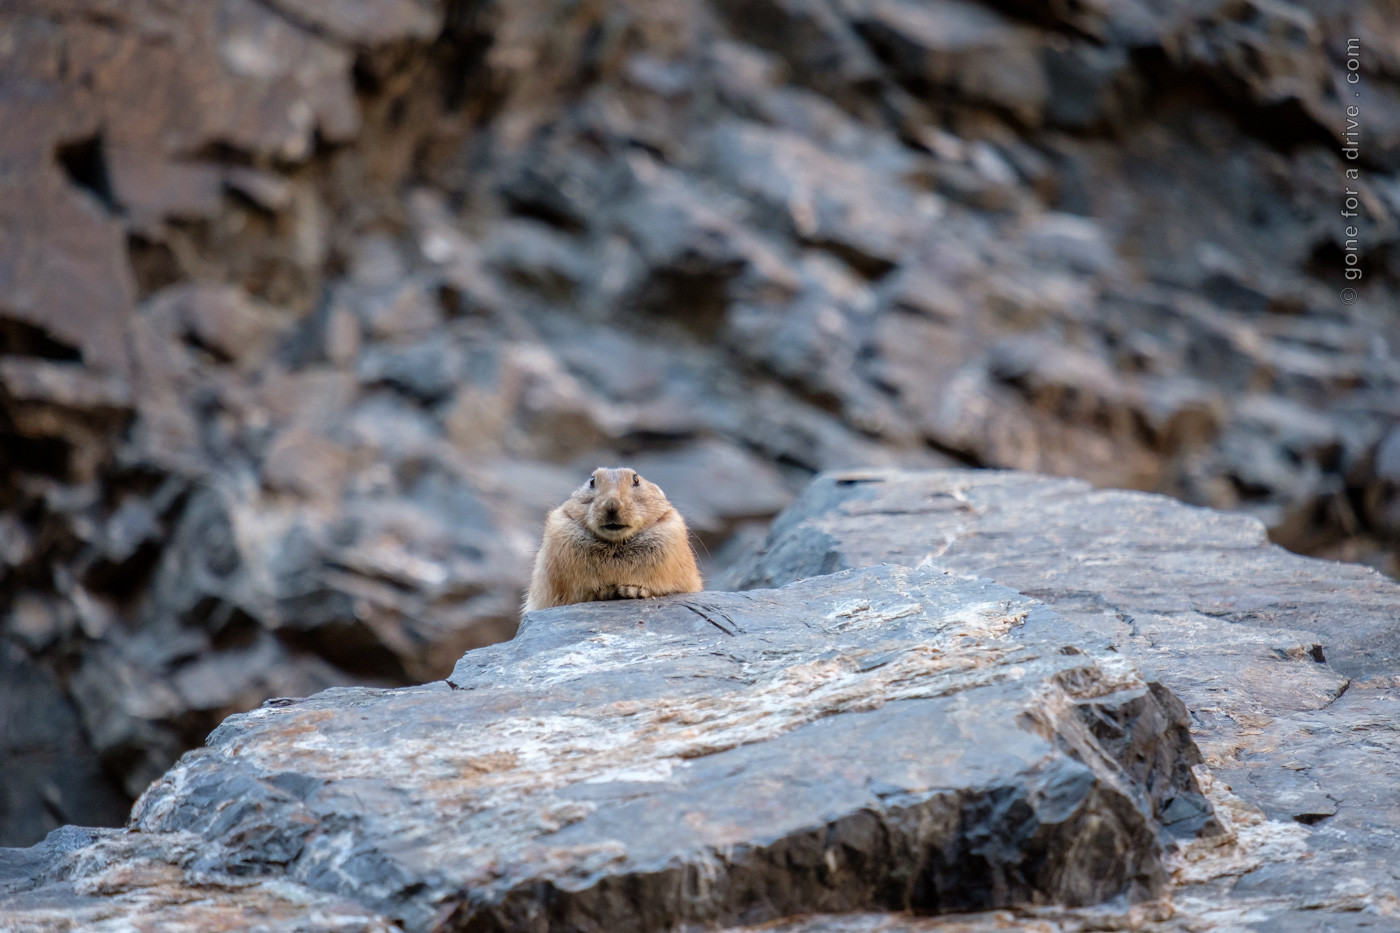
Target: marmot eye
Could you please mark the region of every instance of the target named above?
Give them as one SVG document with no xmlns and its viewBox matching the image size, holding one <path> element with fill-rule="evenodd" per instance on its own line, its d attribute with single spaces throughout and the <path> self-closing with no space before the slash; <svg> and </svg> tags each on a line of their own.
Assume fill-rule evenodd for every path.
<svg viewBox="0 0 1400 933">
<path fill-rule="evenodd" d="M 588 482 L 589 489 L 596 488 L 595 479 L 591 476 Z"/>
<path fill-rule="evenodd" d="M 633 479 L 632 486 L 640 486 L 641 479 L 639 475 L 634 474 Z"/>
</svg>

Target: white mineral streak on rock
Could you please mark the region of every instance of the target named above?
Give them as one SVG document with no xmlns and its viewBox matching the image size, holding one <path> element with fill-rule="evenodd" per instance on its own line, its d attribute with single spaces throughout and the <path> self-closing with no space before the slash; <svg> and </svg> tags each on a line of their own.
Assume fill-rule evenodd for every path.
<svg viewBox="0 0 1400 933">
<path fill-rule="evenodd" d="M 1206 766 L 1200 765 L 1197 770 L 1202 789 L 1210 799 L 1226 833 L 1209 839 L 1197 839 L 1176 850 L 1173 856 L 1173 880 L 1180 885 L 1200 884 L 1222 877 L 1243 875 L 1268 862 L 1289 863 L 1306 856 L 1309 831 L 1302 824 L 1268 819 L 1261 811 L 1236 795 L 1229 786 L 1216 779 Z M 1189 890 L 1182 893 L 1190 898 Z"/>
</svg>

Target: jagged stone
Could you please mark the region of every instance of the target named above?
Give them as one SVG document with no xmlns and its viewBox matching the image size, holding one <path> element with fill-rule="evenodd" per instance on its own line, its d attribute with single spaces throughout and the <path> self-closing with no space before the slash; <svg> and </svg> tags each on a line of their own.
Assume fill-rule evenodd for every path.
<svg viewBox="0 0 1400 933">
<path fill-rule="evenodd" d="M 67 825 L 50 833 L 42 842 L 26 850 L 0 849 L 0 913 L 9 932 L 28 933 L 77 929 L 99 933 L 126 933 L 154 929 L 187 933 L 214 933 L 256 930 L 265 933 L 387 933 L 401 928 L 361 906 L 277 879 L 191 878 L 178 867 L 196 860 L 201 840 L 191 834 L 169 834 L 155 838 L 109 830 L 86 830 Z"/>
<path fill-rule="evenodd" d="M 1081 906 L 1120 896 L 1136 901 L 1163 892 L 1167 844 L 1220 831 L 1190 769 L 1197 759 L 1181 704 L 1110 651 L 1073 647 L 1083 632 L 1014 592 L 979 580 L 890 566 L 820 577 L 777 590 L 571 607 L 533 614 L 512 642 L 468 653 L 445 684 L 389 691 L 342 688 L 231 718 L 145 794 L 133 813 L 132 834 L 91 843 L 62 878 L 81 892 L 129 864 L 170 886 L 150 894 L 150 909 L 171 910 L 175 892 L 224 878 L 247 889 L 219 906 L 230 910 L 283 877 L 283 891 L 315 890 L 360 903 L 413 929 L 519 929 L 522 925 L 649 930 L 689 923 L 752 921 L 809 910 L 958 910 L 1050 902 Z M 63 907 L 45 887 L 41 848 L 7 857 L 18 866 L 5 909 L 18 919 Z M 117 883 L 115 892 L 133 898 L 143 883 Z"/>
<path fill-rule="evenodd" d="M 940 0 L 918 3 L 907 0 L 844 0 L 841 4 L 855 27 L 899 74 L 926 93 L 948 91 L 979 103 L 1007 109 L 1026 122 L 1037 123 L 1046 104 L 1047 86 L 1034 31 L 1017 27 L 989 8 L 963 0 Z"/>
<path fill-rule="evenodd" d="M 749 564 L 750 581 L 793 582 L 782 588 L 561 608 L 531 615 L 514 641 L 466 654 L 447 683 L 395 690 L 338 689 L 232 717 L 143 796 L 129 832 L 63 830 L 33 849 L 0 851 L 0 921 L 26 931 L 89 916 L 116 924 L 151 915 L 174 924 L 265 909 L 268 929 L 373 929 L 398 919 L 411 929 L 660 928 L 683 922 L 746 924 L 799 913 L 774 928 L 796 931 L 990 930 L 1020 928 L 1180 931 L 1234 929 L 1238 917 L 1276 930 L 1384 927 L 1396 900 L 1388 840 L 1397 828 L 1394 706 L 1400 587 L 1365 569 L 1296 557 L 1269 545 L 1257 522 L 1141 494 L 1094 490 L 1080 482 L 1009 473 L 861 471 L 819 477 L 775 524 L 765 551 Z M 895 911 L 989 908 L 1000 910 L 926 922 Z M 307 905 L 299 927 L 287 918 L 287 904 Z M 1038 601 L 969 573 L 1014 583 Z"/>
<path fill-rule="evenodd" d="M 834 251 L 856 269 L 876 275 L 891 269 L 920 232 L 936 221 L 941 212 L 941 204 L 932 194 L 912 190 L 870 165 L 841 157 L 791 132 L 776 131 L 763 126 L 730 121 L 713 130 L 712 157 L 719 173 L 742 192 L 763 204 L 788 236 Z"/>
<path fill-rule="evenodd" d="M 1154 495 L 1093 490 L 1082 482 L 1004 473 L 866 473 L 830 474 L 815 481 L 776 522 L 763 554 L 748 572 L 748 584 L 770 586 L 820 573 L 890 561 L 983 575 L 1042 600 L 1067 620 L 1096 633 L 1082 644 L 1110 644 L 1179 696 L 1191 712 L 1191 730 L 1215 776 L 1270 818 L 1310 826 L 1298 847 L 1306 856 L 1179 892 L 1182 900 L 1253 910 L 1262 929 L 1308 929 L 1323 921 L 1344 928 L 1353 910 L 1393 917 L 1397 888 L 1389 839 L 1400 824 L 1400 729 L 1390 712 L 1400 700 L 1400 586 L 1367 568 L 1297 557 L 1269 544 L 1261 524 L 1247 517 L 1192 509 Z"/>
<path fill-rule="evenodd" d="M 139 913 L 187 923 L 209 911 L 269 911 L 268 929 L 281 929 L 287 904 L 309 905 L 302 929 L 359 929 L 400 919 L 413 929 L 488 929 L 539 926 L 657 928 L 684 922 L 748 923 L 795 913 L 844 914 L 783 923 L 781 930 L 924 930 L 922 920 L 856 910 L 1009 908 L 1012 912 L 956 917 L 951 928 L 980 933 L 1022 918 L 1060 929 L 1214 929 L 1243 913 L 1279 929 L 1386 915 L 1395 895 L 1384 868 L 1397 817 L 1384 756 L 1393 755 L 1397 587 L 1367 570 L 1298 558 L 1269 546 L 1257 523 L 1140 494 L 1094 491 L 1082 483 L 1017 474 L 864 472 L 820 477 L 780 519 L 750 574 L 788 587 L 552 610 L 531 616 L 514 641 L 467 654 L 448 683 L 391 691 L 340 689 L 233 717 L 143 796 L 129 833 L 64 831 L 32 850 L 0 852 L 0 918 L 20 929 L 43 929 L 58 917 L 129 918 Z M 1203 745 L 1221 812 L 1213 816 L 1199 787 L 1191 734 Z M 966 573 L 976 570 L 1035 592 L 1042 603 Z M 1121 890 L 1152 904 L 1087 906 Z M 1370 881 L 1338 887 L 1336 878 L 1362 866 Z M 1187 847 L 1172 863 L 1160 861 L 1167 840 Z M 891 558 L 922 567 L 859 566 Z"/>
</svg>

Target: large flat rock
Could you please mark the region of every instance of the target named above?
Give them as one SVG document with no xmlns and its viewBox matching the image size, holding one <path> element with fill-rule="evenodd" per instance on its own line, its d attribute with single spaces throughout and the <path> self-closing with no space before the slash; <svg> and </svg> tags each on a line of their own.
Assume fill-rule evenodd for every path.
<svg viewBox="0 0 1400 933">
<path fill-rule="evenodd" d="M 1300 557 L 1270 545 L 1261 523 L 1244 516 L 1192 508 L 1159 496 L 1093 489 L 1083 482 L 1017 473 L 952 471 L 912 472 L 855 471 L 822 475 L 776 522 L 761 557 L 752 563 L 740 585 L 780 585 L 792 579 L 888 561 L 985 576 L 1041 600 L 1064 619 L 1096 633 L 1083 644 L 1109 644 L 1181 698 L 1190 710 L 1192 730 L 1218 783 L 1231 787 L 1244 805 L 1262 813 L 1275 836 L 1292 838 L 1287 858 L 1247 858 L 1211 881 L 1176 891 L 1177 904 L 1190 905 L 1174 929 L 1344 930 L 1397 928 L 1400 918 L 1400 653 L 1400 586 L 1366 567 Z M 839 929 L 884 929 L 885 919 L 870 918 Z"/>
<path fill-rule="evenodd" d="M 880 566 L 799 581 L 781 589 L 569 607 L 529 615 L 515 641 L 466 654 L 447 683 L 395 690 L 340 689 L 234 716 L 148 790 L 134 809 L 131 832 L 66 851 L 30 851 L 0 911 L 28 924 L 126 863 L 148 880 L 142 911 L 208 898 L 209 885 L 233 885 L 243 901 L 271 898 L 270 917 L 295 896 L 320 906 L 336 930 L 360 921 L 345 905 L 357 903 L 412 930 L 497 929 L 659 930 L 685 923 L 748 923 L 809 911 L 902 910 L 925 912 L 1153 898 L 1166 890 L 1170 844 L 1220 831 L 1190 769 L 1199 761 L 1182 704 L 1111 649 L 1079 647 L 1087 633 L 1009 588 L 936 570 Z"/>
<path fill-rule="evenodd" d="M 71 929 L 452 930 L 749 927 L 805 933 L 1131 930 L 1135 932 L 1394 930 L 1400 910 L 1395 850 L 1400 828 L 1400 690 L 1395 643 L 1400 587 L 1363 568 L 1295 557 L 1272 546 L 1254 520 L 1026 473 L 889 471 L 824 474 L 781 517 L 743 582 L 760 589 L 570 607 L 529 615 L 515 641 L 467 653 L 448 682 L 397 690 L 337 689 L 233 717 L 145 793 L 127 831 L 62 830 L 31 850 L 0 850 L 0 929 Z"/>
</svg>

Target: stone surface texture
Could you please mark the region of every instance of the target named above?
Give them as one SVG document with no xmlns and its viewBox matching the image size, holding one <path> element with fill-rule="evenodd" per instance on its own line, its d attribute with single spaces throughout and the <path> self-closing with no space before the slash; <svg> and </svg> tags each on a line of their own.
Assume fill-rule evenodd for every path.
<svg viewBox="0 0 1400 933">
<path fill-rule="evenodd" d="M 773 919 L 810 910 L 884 909 L 929 912 L 1050 903 L 1077 905 L 1159 898 L 1170 880 L 1166 852 L 1175 842 L 1222 833 L 1191 767 L 1200 761 L 1181 703 L 1111 650 L 1076 648 L 1088 635 L 1013 590 L 979 579 L 886 565 L 800 581 L 782 589 L 561 608 L 531 614 L 513 641 L 467 653 L 446 683 L 389 691 L 344 687 L 232 717 L 141 797 L 126 834 L 65 830 L 35 851 L 13 854 L 7 924 L 38 925 L 106 885 L 122 895 L 92 917 L 108 922 L 149 910 L 190 923 L 198 903 L 238 915 L 246 900 L 274 899 L 270 917 L 298 898 L 326 913 L 325 928 L 362 920 L 332 898 L 358 902 L 411 930 L 500 929 L 652 930 Z M 189 890 L 232 883 L 242 885 L 231 901 Z M 138 870 L 141 882 L 112 881 Z"/>
<path fill-rule="evenodd" d="M 784 585 L 643 601 L 585 604 L 529 614 L 513 641 L 467 652 L 446 682 L 397 689 L 337 688 L 233 716 L 144 793 L 126 830 L 61 828 L 33 848 L 0 850 L 0 927 L 15 931 L 189 929 L 339 930 L 661 930 L 687 927 L 830 931 L 1282 931 L 1393 929 L 1400 915 L 1397 867 L 1400 681 L 1393 675 L 1400 588 L 1370 569 L 1299 557 L 1270 544 L 1256 519 L 1185 506 L 1158 495 L 1094 491 L 1084 483 L 1023 473 L 842 471 L 821 475 L 780 518 L 741 582 Z"/>
<path fill-rule="evenodd" d="M 1255 810 L 1249 833 L 1261 833 L 1259 818 L 1296 828 L 1287 862 L 1259 864 L 1247 858 L 1217 878 L 1177 889 L 1177 918 L 1164 929 L 1383 930 L 1400 927 L 1400 804 L 1400 586 L 1366 567 L 1298 557 L 1268 544 L 1262 525 L 1248 517 L 1194 509 L 1141 493 L 1093 490 L 1082 482 L 1010 473 L 852 471 L 822 476 L 782 515 L 740 585 L 777 585 L 812 574 L 889 561 L 987 577 L 1037 599 L 1068 622 L 1097 633 L 1087 644 L 1109 645 L 1179 697 L 1190 710 L 1191 729 L 1217 784 L 1228 785 L 1233 809 Z M 792 929 L 885 929 L 887 919 L 869 918 L 849 925 L 797 924 Z M 1081 929 L 1082 918 L 1046 918 L 1047 929 Z M 1187 861 L 1179 876 L 1193 881 L 1202 875 Z"/>
<path fill-rule="evenodd" d="M 134 798 L 229 714 L 336 685 L 402 686 L 445 677 L 465 650 L 510 637 L 541 519 L 593 467 L 630 461 L 655 477 L 693 523 L 712 571 L 721 573 L 816 471 L 856 466 L 1024 468 L 1254 513 L 1286 547 L 1400 571 L 1400 319 L 1400 24 L 1386 0 L 1171 0 L 1037 4 L 962 0 L 321 0 L 8 0 L 0 13 L 0 672 L 25 671 L 0 680 L 0 844 L 32 844 L 61 823 L 118 824 Z M 1341 216 L 1344 167 L 1359 167 L 1358 301 L 1340 305 L 1346 241 Z M 1363 110 L 1360 159 L 1342 155 L 1346 103 Z M 1347 37 L 1361 37 L 1357 90 L 1349 83 Z"/>
</svg>

